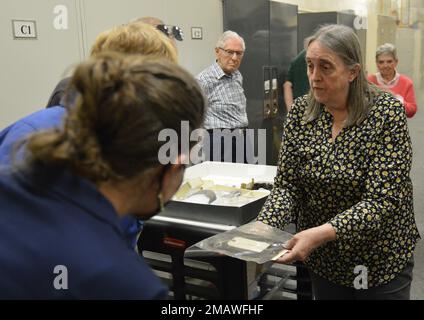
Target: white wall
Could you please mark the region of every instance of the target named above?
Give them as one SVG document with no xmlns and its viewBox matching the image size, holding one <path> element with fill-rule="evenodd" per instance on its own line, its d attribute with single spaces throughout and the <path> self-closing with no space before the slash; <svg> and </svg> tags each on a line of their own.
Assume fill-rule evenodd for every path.
<svg viewBox="0 0 424 320">
<path fill-rule="evenodd" d="M 53 0 L 36 1 L 26 0 L 2 0 L 0 6 L 0 41 L 1 45 L 0 74 L 0 128 L 28 113 L 44 107 L 53 88 L 70 62 L 78 61 L 81 57 L 80 47 L 81 41 L 78 35 L 77 12 L 77 0 L 61 0 L 60 4 L 66 5 L 70 13 L 69 30 L 54 30 L 53 25 L 53 9 L 57 2 Z M 36 24 L 38 36 L 37 40 L 14 40 L 12 30 L 12 19 L 25 20 L 36 20 Z"/>
<path fill-rule="evenodd" d="M 398 28 L 396 36 L 397 53 L 399 58 L 399 61 L 397 69 L 399 73 L 404 74 L 411 78 L 414 82 L 414 86 L 420 87 L 420 72 L 419 71 L 421 60 L 419 55 L 417 55 L 417 50 L 420 46 L 420 41 L 416 41 L 420 33 L 418 30 L 407 28 Z"/>
<path fill-rule="evenodd" d="M 2 71 L 0 77 L 0 87 L 2 91 L 0 98 L 0 129 L 26 115 L 44 107 L 52 90 L 58 81 L 77 63 L 83 60 L 89 53 L 91 45 L 98 33 L 111 27 L 144 16 L 157 16 L 169 24 L 181 26 L 185 34 L 185 41 L 177 43 L 181 64 L 195 75 L 214 61 L 214 46 L 222 31 L 222 0 L 61 0 L 45 0 L 41 1 L 27 0 L 0 0 L 0 32 L 1 54 L 0 67 Z M 13 40 L 11 19 L 36 20 L 38 35 L 37 40 Z M 54 15 L 53 10 L 57 4 L 67 6 L 69 17 L 69 28 L 65 30 L 56 30 L 53 26 Z M 203 28 L 203 40 L 191 40 L 191 30 L 193 26 Z"/>
<path fill-rule="evenodd" d="M 219 37 L 223 31 L 222 0 L 167 0 L 164 12 L 164 16 L 167 22 L 181 26 L 185 33 L 185 40 L 179 44 L 180 63 L 195 75 L 214 62 L 215 58 L 214 48 Z M 203 33 L 203 40 L 191 40 L 191 27 L 202 27 Z"/>
<path fill-rule="evenodd" d="M 145 16 L 152 16 L 159 17 L 168 24 L 180 26 L 184 30 L 185 38 L 183 42 L 177 42 L 178 52 L 179 50 L 180 63 L 192 73 L 196 74 L 202 70 L 208 65 L 214 61 L 214 48 L 217 40 L 223 31 L 222 2 L 221 0 L 117 0 L 84 0 L 84 24 L 87 41 L 85 42 L 88 47 L 85 52 L 89 52 L 89 46 L 100 32 L 115 25 L 124 23 L 130 20 Z M 191 40 L 191 27 L 203 27 L 203 40 Z"/>
</svg>

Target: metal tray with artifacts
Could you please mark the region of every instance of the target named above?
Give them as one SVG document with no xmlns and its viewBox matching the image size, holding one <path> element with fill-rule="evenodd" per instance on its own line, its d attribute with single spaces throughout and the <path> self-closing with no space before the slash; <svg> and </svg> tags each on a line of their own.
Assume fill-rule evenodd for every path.
<svg viewBox="0 0 424 320">
<path fill-rule="evenodd" d="M 270 192 L 264 188 L 253 190 L 257 184 L 272 185 L 273 180 L 276 173 L 276 167 L 272 166 L 241 164 L 237 163 L 211 162 L 203 162 L 203 163 L 187 168 L 182 185 L 161 215 L 177 218 L 204 222 L 238 226 L 247 223 L 256 217 Z"/>
</svg>

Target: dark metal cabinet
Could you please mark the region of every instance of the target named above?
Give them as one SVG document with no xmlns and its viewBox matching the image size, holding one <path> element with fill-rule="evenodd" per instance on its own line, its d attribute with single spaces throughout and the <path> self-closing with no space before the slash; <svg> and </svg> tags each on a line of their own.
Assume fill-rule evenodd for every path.
<svg viewBox="0 0 424 320">
<path fill-rule="evenodd" d="M 249 127 L 255 129 L 266 129 L 266 164 L 276 165 L 278 152 L 281 139 L 282 126 L 286 108 L 284 104 L 282 87 L 290 62 L 297 55 L 297 6 L 266 0 L 223 0 L 223 6 L 224 30 L 232 30 L 238 33 L 244 38 L 246 45 L 246 51 L 240 69 L 244 79 L 244 88 L 247 100 L 247 110 L 249 121 Z"/>
<path fill-rule="evenodd" d="M 328 24 L 334 24 L 345 25 L 354 29 L 360 41 L 363 56 L 365 60 L 366 44 L 366 31 L 361 24 L 360 18 L 354 14 L 350 13 L 338 12 L 315 12 L 313 13 L 299 13 L 298 18 L 298 44 L 297 44 L 299 53 L 304 47 L 304 40 L 308 37 L 313 34 L 316 29 L 323 25 Z"/>
</svg>

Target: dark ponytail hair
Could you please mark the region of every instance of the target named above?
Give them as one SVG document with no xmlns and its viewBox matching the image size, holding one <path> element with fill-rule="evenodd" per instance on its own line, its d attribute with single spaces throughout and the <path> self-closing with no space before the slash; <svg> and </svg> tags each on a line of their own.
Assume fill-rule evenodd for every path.
<svg viewBox="0 0 424 320">
<path fill-rule="evenodd" d="M 32 161 L 52 165 L 62 165 L 96 183 L 109 180 L 120 180 L 133 177 L 159 164 L 158 152 L 164 142 L 158 141 L 159 132 L 163 129 L 174 129 L 180 135 L 181 121 L 188 121 L 190 132 L 201 125 L 205 107 L 203 95 L 195 79 L 185 70 L 173 63 L 162 59 L 154 59 L 138 56 L 124 55 L 109 52 L 98 55 L 79 65 L 74 72 L 70 85 L 78 92 L 78 97 L 74 106 L 70 108 L 62 129 L 58 129 L 36 133 L 29 138 L 27 146 Z"/>
</svg>

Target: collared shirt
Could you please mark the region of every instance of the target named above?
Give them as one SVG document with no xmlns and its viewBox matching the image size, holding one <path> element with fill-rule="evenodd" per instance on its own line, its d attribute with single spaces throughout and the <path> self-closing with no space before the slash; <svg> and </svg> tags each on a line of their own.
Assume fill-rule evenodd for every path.
<svg viewBox="0 0 424 320">
<path fill-rule="evenodd" d="M 208 106 L 206 112 L 204 120 L 204 128 L 209 129 L 227 128 L 228 129 L 243 128 L 248 126 L 248 120 L 246 110 L 246 99 L 242 85 L 243 79 L 241 73 L 237 70 L 230 75 L 225 74 L 217 62 L 201 72 L 197 77 L 200 85 L 207 99 Z"/>
<path fill-rule="evenodd" d="M 49 108 L 49 110 L 41 110 L 33 113 L 19 120 L 0 131 L 0 166 L 7 166 L 12 164 L 12 160 L 21 160 L 23 157 L 24 148 L 21 147 L 18 151 L 15 145 L 32 133 L 42 130 L 61 126 L 63 117 L 66 115 L 66 109 L 57 105 L 56 107 Z M 15 159 L 12 159 L 13 155 Z"/>
<path fill-rule="evenodd" d="M 377 85 L 384 89 L 390 89 L 397 85 L 398 82 L 400 78 L 400 74 L 395 70 L 395 75 L 393 79 L 387 82 L 382 76 L 380 72 L 377 72 L 376 75 Z"/>
<path fill-rule="evenodd" d="M 143 259 L 129 245 L 121 228 L 118 215 L 111 203 L 89 182 L 61 168 L 38 166 L 30 170 L 25 171 L 0 170 L 0 270 L 0 299 L 157 299 L 166 297 L 167 290 Z"/>
<path fill-rule="evenodd" d="M 417 106 L 414 89 L 413 83 L 411 79 L 404 75 L 400 74 L 396 72 L 395 77 L 390 81 L 386 83 L 382 77 L 380 73 L 368 75 L 368 80 L 381 88 L 386 91 L 393 93 L 397 99 L 403 103 L 407 117 L 409 118 L 414 116 L 417 111 Z"/>
<path fill-rule="evenodd" d="M 411 259 L 415 245 L 420 237 L 414 218 L 412 185 L 410 175 L 412 152 L 406 117 L 399 101 L 387 93 L 383 93 L 375 99 L 367 117 L 361 124 L 345 127 L 336 138 L 332 140 L 332 116 L 324 107 L 318 118 L 310 122 L 305 122 L 303 118 L 308 102 L 307 95 L 296 100 L 285 124 L 277 174 L 272 191 L 259 215 L 258 220 L 280 228 L 296 220 L 299 231 L 330 223 L 336 231 L 337 239 L 324 245 L 312 252 L 306 263 L 313 272 L 339 285 L 353 287 L 355 278 L 355 266 L 366 266 L 368 273 L 368 286 L 372 287 L 388 283 L 396 277 Z"/>
</svg>

